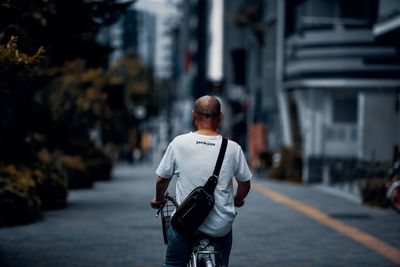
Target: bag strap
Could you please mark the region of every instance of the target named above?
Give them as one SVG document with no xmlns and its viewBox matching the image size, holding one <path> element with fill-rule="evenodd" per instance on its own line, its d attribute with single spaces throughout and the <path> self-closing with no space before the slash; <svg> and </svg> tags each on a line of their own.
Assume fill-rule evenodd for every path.
<svg viewBox="0 0 400 267">
<path fill-rule="evenodd" d="M 226 138 L 222 137 L 222 141 L 219 153 L 215 167 L 213 174 L 213 176 L 217 177 L 218 178 L 225 154 L 228 142 L 228 141 Z"/>
</svg>

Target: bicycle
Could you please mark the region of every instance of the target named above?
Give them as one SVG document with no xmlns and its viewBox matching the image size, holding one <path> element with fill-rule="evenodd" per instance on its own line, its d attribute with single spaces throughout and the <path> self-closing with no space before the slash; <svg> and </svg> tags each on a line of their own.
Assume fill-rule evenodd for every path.
<svg viewBox="0 0 400 267">
<path fill-rule="evenodd" d="M 388 173 L 388 178 L 386 182 L 386 189 L 387 187 L 386 196 L 389 203 L 393 208 L 399 212 L 400 212 L 400 160 L 397 160 L 390 169 Z"/>
<path fill-rule="evenodd" d="M 187 266 L 190 267 L 217 267 L 217 262 L 221 262 L 222 256 L 220 252 L 214 249 L 214 244 L 211 238 L 207 237 L 204 235 L 199 235 L 194 238 L 194 247 L 191 256 L 190 260 Z M 161 213 L 162 230 L 163 234 L 164 244 L 167 245 L 168 241 L 168 237 L 167 233 L 170 226 L 170 221 L 172 216 L 172 212 L 178 207 L 178 203 L 176 201 L 174 197 L 170 196 L 168 191 L 165 196 L 165 201 L 161 207 L 157 210 L 156 217 L 158 217 Z"/>
</svg>

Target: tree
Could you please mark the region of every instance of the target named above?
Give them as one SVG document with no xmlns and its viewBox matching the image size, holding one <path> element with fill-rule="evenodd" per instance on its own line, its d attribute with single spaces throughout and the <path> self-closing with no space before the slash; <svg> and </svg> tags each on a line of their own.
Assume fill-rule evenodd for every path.
<svg viewBox="0 0 400 267">
<path fill-rule="evenodd" d="M 0 8 L 0 43 L 9 39 L 11 35 L 19 36 L 22 50 L 32 54 L 37 47 L 44 46 L 47 52 L 46 57 L 51 66 L 63 64 L 65 60 L 70 60 L 76 58 L 85 58 L 88 63 L 92 66 L 104 64 L 111 49 L 96 43 L 96 35 L 101 27 L 114 23 L 126 10 L 131 5 L 136 1 L 132 0 L 119 3 L 115 0 L 44 0 L 40 1 L 22 0 L 10 0 L 2 1 Z"/>
<path fill-rule="evenodd" d="M 38 131 L 45 116 L 43 111 L 38 103 L 33 100 L 35 93 L 35 87 L 39 82 L 37 74 L 38 61 L 44 55 L 44 50 L 42 47 L 32 56 L 19 52 L 17 45 L 18 37 L 12 36 L 7 45 L 0 45 L 0 148 L 0 161 L 4 162 L 21 161 L 31 160 L 32 155 L 29 140 L 32 136 L 32 134 Z M 43 120 L 37 120 L 36 115 L 41 117 Z M 37 125 L 33 122 L 38 121 Z"/>
<path fill-rule="evenodd" d="M 39 218 L 39 208 L 61 208 L 66 204 L 67 189 L 73 179 L 75 186 L 90 186 L 95 179 L 108 179 L 111 168 L 111 160 L 89 140 L 88 132 L 99 122 L 109 123 L 121 119 L 115 115 L 107 100 L 108 96 L 105 90 L 108 83 L 106 64 L 110 48 L 97 44 L 95 39 L 100 27 L 115 22 L 133 1 L 126 2 L 91 0 L 9 0 L 0 2 L 0 211 L 0 226 L 29 222 Z"/>
<path fill-rule="evenodd" d="M 18 0 L 1 1 L 0 10 L 0 43 L 8 43 L 2 50 L 0 57 L 0 100 L 1 107 L 0 144 L 3 148 L 0 156 L 0 160 L 13 161 L 28 160 L 35 149 L 34 138 L 40 135 L 50 136 L 55 128 L 61 130 L 70 129 L 68 133 L 77 135 L 78 126 L 71 123 L 71 119 L 81 118 L 76 113 L 73 118 L 70 110 L 65 110 L 64 114 L 57 117 L 51 116 L 53 109 L 47 98 L 58 94 L 67 97 L 64 104 L 72 103 L 82 111 L 90 98 L 99 96 L 95 101 L 100 101 L 104 96 L 97 90 L 89 88 L 92 81 L 73 84 L 62 83 L 68 90 L 59 87 L 60 81 L 68 79 L 68 69 L 70 64 L 80 58 L 82 73 L 105 64 L 110 49 L 96 43 L 95 37 L 101 27 L 115 22 L 134 1 L 127 1 L 121 4 L 116 1 L 62 0 L 44 0 L 40 1 Z M 85 126 L 80 128 L 81 133 L 91 127 L 90 118 L 100 114 L 94 114 L 95 109 L 91 108 L 81 112 L 87 116 L 72 122 Z M 42 57 L 41 64 L 37 64 L 38 57 Z M 80 137 L 86 138 L 87 133 Z M 34 54 L 30 58 L 27 54 Z M 19 48 L 17 49 L 17 39 Z"/>
</svg>

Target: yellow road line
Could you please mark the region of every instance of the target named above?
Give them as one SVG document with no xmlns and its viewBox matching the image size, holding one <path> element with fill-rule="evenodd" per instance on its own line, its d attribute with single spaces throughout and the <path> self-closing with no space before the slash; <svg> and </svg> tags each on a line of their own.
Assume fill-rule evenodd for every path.
<svg viewBox="0 0 400 267">
<path fill-rule="evenodd" d="M 324 213 L 318 209 L 274 191 L 258 183 L 253 183 L 253 189 L 274 200 L 295 209 L 318 222 L 331 228 L 364 245 L 372 249 L 385 257 L 398 264 L 400 264 L 400 249 L 396 248 L 356 228 L 343 223 L 340 221 L 329 216 L 328 214 Z"/>
</svg>

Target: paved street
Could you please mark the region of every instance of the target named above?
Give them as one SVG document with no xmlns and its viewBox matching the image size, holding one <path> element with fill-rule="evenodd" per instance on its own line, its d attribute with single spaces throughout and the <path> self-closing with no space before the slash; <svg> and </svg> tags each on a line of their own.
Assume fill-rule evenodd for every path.
<svg viewBox="0 0 400 267">
<path fill-rule="evenodd" d="M 290 184 L 256 178 L 250 195 L 245 206 L 238 210 L 238 216 L 234 226 L 234 241 L 230 267 L 305 266 L 363 266 L 399 266 L 400 232 L 400 215 L 392 211 L 362 206 L 323 192 L 314 187 Z M 70 191 L 68 208 L 63 210 L 46 212 L 42 221 L 29 225 L 0 229 L 0 267 L 90 267 L 98 266 L 121 267 L 146 267 L 161 266 L 165 248 L 163 244 L 159 218 L 155 218 L 155 211 L 149 208 L 149 202 L 154 192 L 154 166 L 148 165 L 135 167 L 120 165 L 113 171 L 114 179 L 107 182 L 97 182 L 93 189 Z"/>
</svg>

